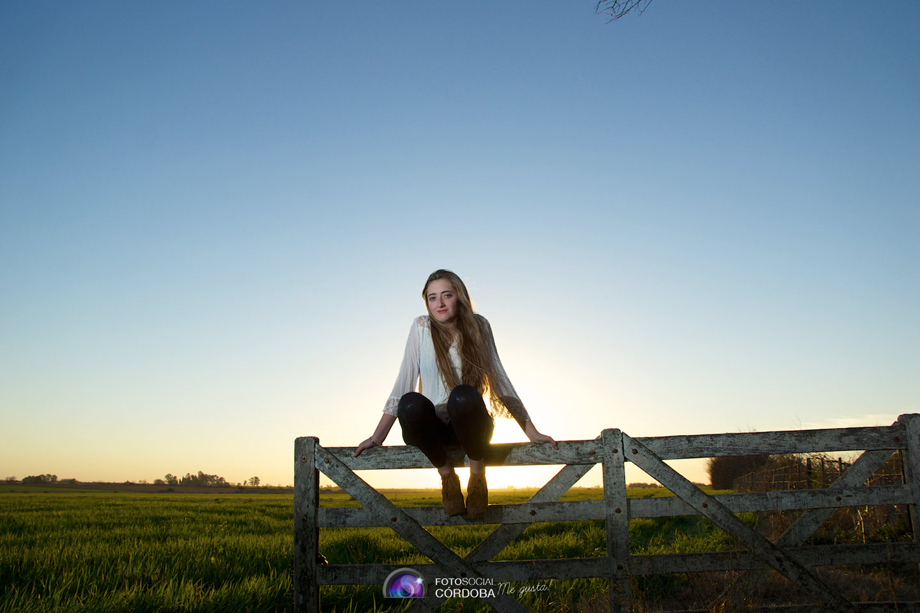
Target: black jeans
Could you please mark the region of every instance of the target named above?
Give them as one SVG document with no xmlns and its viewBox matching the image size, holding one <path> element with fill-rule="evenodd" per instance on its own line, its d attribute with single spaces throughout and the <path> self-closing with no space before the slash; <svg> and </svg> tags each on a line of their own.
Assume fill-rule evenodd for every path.
<svg viewBox="0 0 920 613">
<path fill-rule="evenodd" d="M 446 446 L 460 444 L 463 448 L 470 460 L 482 460 L 489 446 L 494 428 L 494 423 L 485 406 L 482 396 L 471 385 L 460 385 L 452 390 L 447 403 L 447 410 L 451 421 L 446 424 L 436 415 L 434 405 L 428 398 L 416 392 L 409 392 L 400 399 L 397 414 L 404 440 L 407 444 L 417 446 L 429 459 L 435 467 L 444 466 L 447 461 Z"/>
</svg>

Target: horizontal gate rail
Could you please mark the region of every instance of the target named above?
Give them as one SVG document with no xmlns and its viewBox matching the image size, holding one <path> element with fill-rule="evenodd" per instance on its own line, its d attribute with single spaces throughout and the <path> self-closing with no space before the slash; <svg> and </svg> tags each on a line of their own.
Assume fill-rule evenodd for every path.
<svg viewBox="0 0 920 613">
<path fill-rule="evenodd" d="M 631 555 L 629 570 L 632 576 L 744 570 L 769 570 L 770 566 L 747 552 L 739 551 L 675 554 Z M 849 545 L 828 545 L 794 548 L 787 550 L 806 566 L 813 567 L 916 562 L 920 557 L 920 547 L 913 542 Z M 600 558 L 510 561 L 480 563 L 476 566 L 481 572 L 502 581 L 524 581 L 566 578 L 592 578 L 605 576 L 607 560 Z M 320 566 L 320 585 L 381 585 L 390 573 L 407 565 L 403 564 L 351 564 Z M 434 564 L 411 564 L 412 568 L 420 571 L 426 579 L 453 577 Z"/>
<path fill-rule="evenodd" d="M 909 486 L 875 486 L 871 488 L 852 487 L 835 490 L 797 490 L 785 492 L 757 492 L 746 494 L 721 494 L 713 497 L 735 513 L 752 512 L 787 511 L 810 509 L 833 509 L 856 506 L 911 504 L 914 498 Z M 526 524 L 553 521 L 605 520 L 604 500 L 588 500 L 545 503 L 526 503 L 489 506 L 483 524 Z M 630 519 L 680 516 L 697 514 L 693 507 L 676 497 L 628 499 L 626 505 Z M 389 527 L 389 520 L 362 508 L 319 508 L 319 522 L 324 527 Z M 403 507 L 405 512 L 423 526 L 466 525 L 470 523 L 461 517 L 446 517 L 440 507 Z"/>
<path fill-rule="evenodd" d="M 747 608 L 751 611 L 886 611 L 920 611 L 920 602 L 850 602 L 823 583 L 813 570 L 817 567 L 920 563 L 920 414 L 902 415 L 894 425 L 883 427 L 630 438 L 619 430 L 605 430 L 596 440 L 560 441 L 556 451 L 547 444 L 495 444 L 484 461 L 491 466 L 564 465 L 560 471 L 525 503 L 488 506 L 484 520 L 473 522 L 461 516 L 448 518 L 441 507 L 397 507 L 355 474 L 355 470 L 430 468 L 429 460 L 415 447 L 375 447 L 352 459 L 353 447 L 322 447 L 314 436 L 295 440 L 295 488 L 294 613 L 319 612 L 321 585 L 382 585 L 392 571 L 408 566 L 418 571 L 429 584 L 437 579 L 463 576 L 488 578 L 497 583 L 570 578 L 607 578 L 611 611 L 632 610 L 631 580 L 639 576 L 698 572 L 753 571 L 748 588 L 777 570 L 810 597 L 814 604 Z M 709 495 L 667 465 L 665 460 L 730 456 L 843 452 L 864 452 L 835 482 L 824 488 Z M 580 559 L 500 561 L 491 560 L 533 523 L 604 519 L 607 527 L 607 556 Z M 629 554 L 629 519 L 703 515 L 734 537 L 741 549 L 734 551 L 647 555 Z M 835 545 L 805 545 L 811 535 L 839 508 L 875 505 L 908 505 L 914 542 Z M 387 527 L 393 529 L 432 561 L 424 564 L 325 564 L 319 552 L 319 529 L 344 527 Z M 492 524 L 498 527 L 465 557 L 460 557 L 422 526 L 458 526 Z M 736 513 L 803 511 L 792 525 L 772 543 L 739 519 Z M 673 497 L 626 499 L 625 462 L 634 463 L 673 493 Z M 603 500 L 558 501 L 595 464 L 603 465 Z M 325 474 L 361 504 L 361 508 L 320 508 L 319 472 Z M 867 486 L 867 479 L 896 452 L 900 452 L 904 470 L 904 484 Z M 507 593 L 483 599 L 498 611 L 526 611 L 522 604 Z M 415 601 L 408 611 L 434 611 L 443 600 L 430 595 Z M 448 460 L 457 467 L 468 463 L 459 448 L 451 448 Z"/>
</svg>

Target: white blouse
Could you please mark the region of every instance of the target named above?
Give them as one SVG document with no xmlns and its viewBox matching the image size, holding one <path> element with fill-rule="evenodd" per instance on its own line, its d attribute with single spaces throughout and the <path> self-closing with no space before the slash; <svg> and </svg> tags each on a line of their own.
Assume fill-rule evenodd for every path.
<svg viewBox="0 0 920 613">
<path fill-rule="evenodd" d="M 401 367 L 393 389 L 384 409 L 384 413 L 395 416 L 402 396 L 411 391 L 417 391 L 433 402 L 438 417 L 446 424 L 449 420 L 446 407 L 450 392 L 446 387 L 438 369 L 430 328 L 429 316 L 420 316 L 414 320 L 410 331 Z M 476 317 L 484 324 L 483 329 L 486 333 L 483 340 L 487 343 L 493 360 L 492 369 L 496 380 L 490 382 L 498 397 L 512 399 L 517 402 L 508 402 L 507 410 L 521 425 L 530 418 L 506 374 L 498 355 L 490 325 L 485 318 L 477 314 Z M 457 378 L 461 378 L 461 361 L 456 340 L 450 348 L 449 357 Z"/>
</svg>

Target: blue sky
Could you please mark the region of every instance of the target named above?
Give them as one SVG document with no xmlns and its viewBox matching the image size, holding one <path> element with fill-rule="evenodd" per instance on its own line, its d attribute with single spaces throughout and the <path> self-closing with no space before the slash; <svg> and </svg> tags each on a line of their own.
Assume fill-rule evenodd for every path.
<svg viewBox="0 0 920 613">
<path fill-rule="evenodd" d="M 902 413 L 920 412 L 920 104 L 920 6 L 912 2 L 856 3 L 653 2 L 645 13 L 608 24 L 590 2 L 353 3 L 125 2 L 58 3 L 13 1 L 0 4 L 0 463 L 1 477 L 48 473 L 85 480 L 141 480 L 202 470 L 237 482 L 257 474 L 267 483 L 291 483 L 293 438 L 316 434 L 325 445 L 354 445 L 370 434 L 395 378 L 411 320 L 423 311 L 420 288 L 429 272 L 445 266 L 461 274 L 494 330 L 504 364 L 539 428 L 560 439 L 592 439 L 609 426 L 637 436 L 886 424 Z M 367 476 L 380 485 L 436 484 L 433 470 Z M 492 486 L 536 482 L 545 472 L 493 471 Z M 512 421 L 501 424 L 495 440 L 524 440 Z M 685 465 L 688 476 L 705 479 L 698 463 Z M 396 428 L 387 443 L 402 444 Z"/>
</svg>

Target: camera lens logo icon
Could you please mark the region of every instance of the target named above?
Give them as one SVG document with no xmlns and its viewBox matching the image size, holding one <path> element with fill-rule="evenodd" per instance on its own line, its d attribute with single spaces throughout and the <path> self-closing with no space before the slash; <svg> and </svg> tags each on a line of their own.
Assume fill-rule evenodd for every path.
<svg viewBox="0 0 920 613">
<path fill-rule="evenodd" d="M 383 596 L 390 598 L 422 598 L 425 594 L 425 583 L 420 573 L 410 568 L 401 568 L 392 572 L 387 578 L 383 585 Z"/>
</svg>

